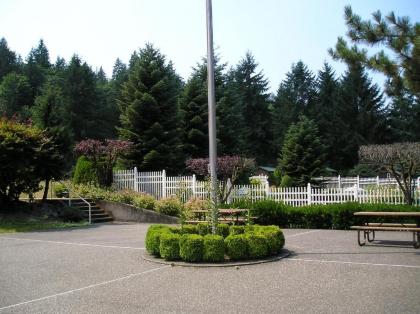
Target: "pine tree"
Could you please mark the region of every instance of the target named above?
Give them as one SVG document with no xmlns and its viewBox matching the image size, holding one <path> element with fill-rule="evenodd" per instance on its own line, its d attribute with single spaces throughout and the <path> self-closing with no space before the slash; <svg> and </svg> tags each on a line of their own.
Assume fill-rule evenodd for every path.
<svg viewBox="0 0 420 314">
<path fill-rule="evenodd" d="M 264 76 L 262 72 L 257 70 L 258 64 L 251 53 L 247 52 L 245 56 L 235 68 L 235 79 L 237 92 L 240 98 L 240 104 L 243 117 L 243 121 L 246 126 L 242 131 L 244 147 L 243 151 L 247 157 L 251 157 L 256 159 L 257 163 L 262 164 L 273 161 L 273 153 L 270 148 L 271 148 L 270 118 L 269 105 L 268 81 Z"/>
<path fill-rule="evenodd" d="M 180 105 L 182 117 L 182 127 L 184 135 L 184 152 L 187 157 L 192 158 L 198 158 L 207 157 L 209 144 L 208 137 L 208 111 L 207 76 L 207 62 L 205 58 L 194 68 L 189 80 L 185 85 L 180 101 Z M 220 64 L 219 58 L 215 57 L 215 64 L 216 107 L 217 115 L 220 114 L 219 105 L 223 96 L 224 82 L 224 77 L 222 72 L 225 66 L 224 64 Z M 216 127 L 220 130 L 220 126 Z"/>
<path fill-rule="evenodd" d="M 5 38 L 1 38 L 0 41 L 0 83 L 5 75 L 17 70 L 18 66 L 16 53 L 10 50 L 8 46 L 7 42 Z"/>
<path fill-rule="evenodd" d="M 357 162 L 358 158 L 357 154 L 359 145 L 378 143 L 383 143 L 384 139 L 388 138 L 385 121 L 384 105 L 381 92 L 376 84 L 372 84 L 370 79 L 361 65 L 355 65 L 349 67 L 342 80 L 340 95 L 339 99 L 340 103 L 341 119 L 346 122 L 346 127 L 343 131 L 343 137 L 346 143 L 343 149 L 343 156 L 347 156 L 342 166 L 345 168 L 354 166 Z"/>
<path fill-rule="evenodd" d="M 66 105 L 71 129 L 74 135 L 74 140 L 79 141 L 86 138 L 99 138 L 101 132 L 97 125 L 97 94 L 95 74 L 89 66 L 76 55 L 74 55 L 71 60 L 65 71 L 63 81 L 63 93 L 66 101 Z"/>
<path fill-rule="evenodd" d="M 120 118 L 122 126 L 119 130 L 120 138 L 134 142 L 134 149 L 125 158 L 125 163 L 129 166 L 136 166 L 141 170 L 146 170 L 150 171 L 166 169 L 170 171 L 175 171 L 179 169 L 182 163 L 181 148 L 179 138 L 177 98 L 179 94 L 179 80 L 171 64 L 166 62 L 165 57 L 155 48 L 151 44 L 147 44 L 145 48 L 139 50 L 138 59 L 133 66 L 127 80 L 123 85 L 119 104 L 122 111 Z"/>
<path fill-rule="evenodd" d="M 285 136 L 283 145 L 279 160 L 279 165 L 282 175 L 290 177 L 294 186 L 304 186 L 308 183 L 317 184 L 312 178 L 319 176 L 323 168 L 325 160 L 325 148 L 320 139 L 318 133 L 318 129 L 316 123 L 312 120 L 310 120 L 304 116 L 301 116 L 299 122 L 292 124 L 287 131 Z"/>
<path fill-rule="evenodd" d="M 281 149 L 283 141 L 286 131 L 291 124 L 298 122 L 298 117 L 302 114 L 309 114 L 312 110 L 316 93 L 315 86 L 315 78 L 312 73 L 302 61 L 300 61 L 292 65 L 291 71 L 286 74 L 286 78 L 280 85 L 276 96 L 272 113 L 274 145 L 277 152 Z"/>
</svg>

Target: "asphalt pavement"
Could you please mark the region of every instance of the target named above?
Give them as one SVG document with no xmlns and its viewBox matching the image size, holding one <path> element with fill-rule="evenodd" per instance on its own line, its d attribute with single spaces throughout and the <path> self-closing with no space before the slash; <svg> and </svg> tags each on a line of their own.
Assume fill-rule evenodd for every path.
<svg viewBox="0 0 420 314">
<path fill-rule="evenodd" d="M 420 250 L 411 247 L 411 233 L 377 233 L 375 244 L 358 247 L 355 231 L 285 229 L 286 247 L 292 254 L 287 258 L 276 262 L 239 267 L 211 268 L 172 267 L 143 260 L 144 238 L 149 224 L 103 224 L 85 228 L 57 231 L 8 234 L 0 234 L 0 313 L 333 313 L 420 313 Z"/>
</svg>

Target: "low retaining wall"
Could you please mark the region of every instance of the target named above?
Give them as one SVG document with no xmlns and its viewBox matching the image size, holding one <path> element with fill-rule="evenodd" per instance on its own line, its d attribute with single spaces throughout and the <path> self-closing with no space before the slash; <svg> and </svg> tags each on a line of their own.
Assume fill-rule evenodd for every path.
<svg viewBox="0 0 420 314">
<path fill-rule="evenodd" d="M 103 209 L 108 212 L 112 214 L 113 218 L 117 221 L 141 222 L 152 223 L 161 223 L 178 224 L 178 218 L 158 213 L 150 210 L 142 209 L 137 208 L 131 205 L 124 204 L 115 202 L 105 201 L 97 201 L 97 204 Z"/>
</svg>

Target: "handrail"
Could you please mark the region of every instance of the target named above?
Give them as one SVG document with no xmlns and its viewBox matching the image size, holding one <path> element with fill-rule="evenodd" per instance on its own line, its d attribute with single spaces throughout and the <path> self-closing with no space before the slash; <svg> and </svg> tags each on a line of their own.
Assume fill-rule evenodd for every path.
<svg viewBox="0 0 420 314">
<path fill-rule="evenodd" d="M 73 192 L 77 198 L 79 198 L 88 205 L 89 211 L 89 224 L 91 224 L 91 206 L 90 202 L 89 202 L 78 194 Z M 68 189 L 69 193 L 69 197 L 68 199 L 69 203 L 69 207 L 71 207 L 71 197 L 72 189 L 66 184 L 61 181 L 58 181 L 59 183 L 63 185 Z"/>
</svg>

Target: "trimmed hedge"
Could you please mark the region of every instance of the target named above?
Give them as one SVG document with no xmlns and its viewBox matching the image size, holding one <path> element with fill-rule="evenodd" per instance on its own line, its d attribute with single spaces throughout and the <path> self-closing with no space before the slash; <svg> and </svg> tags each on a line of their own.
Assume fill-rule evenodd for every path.
<svg viewBox="0 0 420 314">
<path fill-rule="evenodd" d="M 179 242 L 180 238 L 180 235 L 178 234 L 167 232 L 169 233 L 161 233 L 160 240 L 160 246 L 159 244 L 160 252 L 160 256 L 164 259 L 169 261 L 176 260 L 180 258 L 179 252 L 180 250 Z"/>
<path fill-rule="evenodd" d="M 231 226 L 220 224 L 216 230 L 218 234 L 215 235 L 209 234 L 210 228 L 208 224 L 200 224 L 198 225 L 184 225 L 180 228 L 172 227 L 165 225 L 153 225 L 149 227 L 146 236 L 146 250 L 151 254 L 169 260 L 174 260 L 181 259 L 188 262 L 222 262 L 227 258 L 231 260 L 244 260 L 260 258 L 279 254 L 285 242 L 283 234 L 281 230 L 278 226 L 261 226 L 257 225 L 249 226 Z"/>
<path fill-rule="evenodd" d="M 196 234 L 185 234 L 181 236 L 179 243 L 180 247 L 180 255 L 183 260 L 189 262 L 199 262 L 203 260 L 203 236 Z"/>
<path fill-rule="evenodd" d="M 224 255 L 225 251 L 224 244 L 224 240 L 222 236 L 218 235 L 208 235 L 204 236 L 204 244 L 203 259 L 204 261 L 213 262 L 220 262 L 224 260 Z"/>
</svg>

